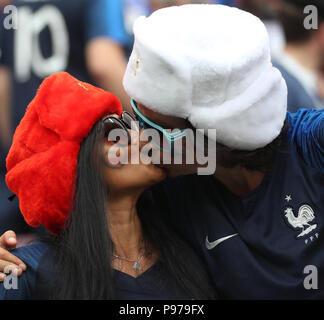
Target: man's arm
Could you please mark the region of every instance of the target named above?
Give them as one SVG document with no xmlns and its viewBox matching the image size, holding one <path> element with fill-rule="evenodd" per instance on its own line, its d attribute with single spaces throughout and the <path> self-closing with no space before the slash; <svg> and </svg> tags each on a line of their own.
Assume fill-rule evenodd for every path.
<svg viewBox="0 0 324 320">
<path fill-rule="evenodd" d="M 15 249 L 17 244 L 16 234 L 12 231 L 6 231 L 0 238 L 0 282 L 3 282 L 5 279 L 5 275 L 3 272 L 6 268 L 10 267 L 12 271 L 15 268 L 19 269 L 18 270 L 18 276 L 20 276 L 27 268 L 23 261 L 14 255 L 9 252 L 9 250 Z"/>
<path fill-rule="evenodd" d="M 291 142 L 295 145 L 296 150 L 306 163 L 310 166 L 318 169 L 324 172 L 324 110 L 315 110 L 301 109 L 296 113 L 292 114 L 288 113 L 287 118 L 289 125 L 289 130 Z"/>
<path fill-rule="evenodd" d="M 100 87 L 115 94 L 121 101 L 125 109 L 129 111 L 131 109 L 129 105 L 129 98 L 124 89 L 122 84 L 122 80 L 126 69 L 126 60 L 123 47 L 126 43 L 128 38 L 124 28 L 122 4 L 121 0 L 90 0 L 85 23 L 87 32 L 86 58 L 87 66 L 90 74 Z"/>
<path fill-rule="evenodd" d="M 126 60 L 125 60 L 123 48 L 118 44 L 106 37 L 101 37 L 90 41 L 86 47 L 86 56 L 87 66 L 90 74 L 100 87 L 114 94 L 120 99 L 125 110 L 130 111 L 129 102 L 129 98 L 123 87 L 122 82 L 126 67 Z"/>
</svg>

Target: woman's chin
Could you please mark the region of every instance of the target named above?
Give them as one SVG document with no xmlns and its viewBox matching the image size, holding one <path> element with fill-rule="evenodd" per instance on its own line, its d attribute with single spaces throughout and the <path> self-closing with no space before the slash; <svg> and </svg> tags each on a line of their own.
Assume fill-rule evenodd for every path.
<svg viewBox="0 0 324 320">
<path fill-rule="evenodd" d="M 150 175 L 152 179 L 152 185 L 155 184 L 156 184 L 162 181 L 167 177 L 167 173 L 165 169 L 161 167 L 158 167 L 152 164 L 148 166 L 150 171 Z"/>
</svg>

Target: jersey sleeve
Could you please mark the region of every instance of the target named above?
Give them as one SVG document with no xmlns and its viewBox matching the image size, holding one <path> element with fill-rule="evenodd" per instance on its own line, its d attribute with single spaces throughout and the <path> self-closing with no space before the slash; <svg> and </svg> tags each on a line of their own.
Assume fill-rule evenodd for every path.
<svg viewBox="0 0 324 320">
<path fill-rule="evenodd" d="M 294 114 L 288 113 L 287 118 L 289 125 L 289 130 L 290 140 L 293 145 L 306 164 L 323 172 L 324 172 L 324 110 L 315 110 L 301 109 Z"/>
<path fill-rule="evenodd" d="M 27 269 L 20 277 L 16 278 L 11 274 L 7 275 L 7 279 L 2 283 L 0 283 L 0 300 L 26 300 L 33 299 L 35 294 L 36 282 L 36 277 L 39 264 L 41 258 L 47 250 L 48 246 L 43 243 L 39 242 L 28 246 L 19 248 L 11 252 L 21 259 L 27 265 Z"/>
<path fill-rule="evenodd" d="M 117 43 L 121 45 L 126 45 L 128 40 L 128 36 L 125 29 L 123 17 L 123 7 L 122 0 L 90 0 L 87 5 L 85 21 L 86 27 L 86 41 L 89 41 L 94 38 L 102 36 L 106 36 Z"/>
</svg>

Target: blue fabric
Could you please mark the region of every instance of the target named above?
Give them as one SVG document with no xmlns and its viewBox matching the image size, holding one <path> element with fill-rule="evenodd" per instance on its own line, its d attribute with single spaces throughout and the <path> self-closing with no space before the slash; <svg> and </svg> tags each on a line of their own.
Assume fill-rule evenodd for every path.
<svg viewBox="0 0 324 320">
<path fill-rule="evenodd" d="M 37 47 L 35 43 L 31 44 L 33 38 L 39 45 L 39 50 L 44 59 L 52 57 L 53 53 L 53 39 L 55 34 L 59 39 L 68 38 L 67 44 L 63 47 L 68 50 L 66 54 L 61 53 L 66 62 L 65 70 L 82 81 L 94 83 L 86 68 L 85 47 L 90 40 L 102 36 L 107 36 L 117 43 L 123 45 L 124 37 L 122 22 L 121 0 L 67 0 L 29 1 L 14 0 L 12 4 L 16 6 L 19 12 L 29 12 L 26 21 L 30 23 L 38 16 L 39 21 L 47 22 L 49 18 L 56 19 L 52 31 L 47 27 L 37 34 L 29 34 L 27 24 L 17 30 L 5 30 L 0 18 L 0 46 L 3 54 L 0 63 L 5 65 L 12 72 L 12 84 L 13 92 L 11 108 L 11 116 L 14 130 L 20 122 L 28 105 L 34 97 L 38 88 L 45 77 L 53 71 L 44 67 L 36 73 L 35 66 L 41 67 L 38 58 L 33 54 L 28 54 L 28 48 L 29 44 L 34 51 Z M 7 199 L 11 194 L 4 184 L 4 162 L 5 154 L 0 158 L 0 187 L 1 191 L 0 198 L 0 215 L 1 225 L 0 230 L 7 230 L 13 226 L 13 216 L 16 220 L 17 231 L 21 231 L 27 225 L 17 222 L 23 220 L 18 217 L 19 210 L 17 201 L 9 203 Z M 19 64 L 24 66 L 28 72 L 23 80 L 17 75 L 17 71 L 21 71 L 15 59 L 18 52 L 20 57 Z M 47 16 L 40 12 L 44 8 L 51 11 Z"/>
<path fill-rule="evenodd" d="M 49 285 L 52 280 L 51 276 L 52 272 L 52 268 L 55 263 L 54 258 L 54 252 L 52 247 L 43 242 L 38 242 L 15 250 L 11 252 L 27 264 L 27 269 L 18 280 L 18 289 L 13 289 L 7 290 L 4 283 L 0 283 L 0 300 L 24 300 L 45 299 L 49 296 L 42 296 L 42 294 L 48 295 Z M 121 300 L 186 300 L 190 298 L 178 288 L 170 278 L 166 277 L 159 260 L 155 264 L 143 273 L 137 279 L 131 276 L 122 272 L 115 270 L 114 275 L 116 288 L 115 295 L 116 299 Z"/>
<path fill-rule="evenodd" d="M 292 75 L 281 65 L 277 63 L 274 63 L 274 66 L 280 70 L 287 84 L 288 92 L 288 103 L 287 108 L 289 112 L 294 113 L 298 111 L 298 110 L 302 108 L 315 109 L 315 105 L 313 100 L 311 96 L 307 92 L 299 81 Z"/>
<path fill-rule="evenodd" d="M 127 35 L 124 28 L 123 17 L 123 11 L 122 0 L 88 0 L 85 23 L 87 27 L 86 32 L 86 42 L 96 37 L 101 36 L 107 36 L 116 42 L 122 45 L 126 45 L 127 41 Z"/>
<path fill-rule="evenodd" d="M 137 279 L 131 276 L 122 272 L 115 270 L 116 296 L 116 300 L 187 300 L 190 298 L 176 286 L 171 279 L 165 277 L 163 270 L 162 270 L 160 261 L 157 261 L 156 264 L 142 274 Z"/>
<path fill-rule="evenodd" d="M 24 221 L 22 216 L 19 211 L 18 204 L 18 200 L 15 198 L 13 202 L 8 201 L 8 197 L 12 195 L 12 194 L 7 187 L 5 181 L 5 176 L 6 170 L 5 165 L 5 161 L 8 150 L 2 146 L 0 141 L 0 234 L 1 234 L 10 229 L 18 233 L 24 232 L 28 232 L 29 230 Z M 5 51 L 4 30 L 4 16 L 1 7 L 0 10 L 0 65 L 6 65 L 6 61 L 4 53 Z"/>
<path fill-rule="evenodd" d="M 290 128 L 287 139 L 290 143 L 287 148 L 277 153 L 272 169 L 265 177 L 260 186 L 255 190 L 242 196 L 234 195 L 219 181 L 212 176 L 203 176 L 191 175 L 170 179 L 152 188 L 157 203 L 165 213 L 165 219 L 173 229 L 183 236 L 203 259 L 221 299 L 324 299 L 324 277 L 319 276 L 324 269 L 324 192 L 323 149 L 324 111 L 301 110 L 296 114 L 288 114 L 287 118 Z M 318 289 L 307 290 L 304 286 L 304 281 L 307 275 L 303 271 L 307 265 L 315 266 L 318 271 Z M 206 245 L 206 237 L 210 243 L 231 235 L 235 235 L 209 250 Z"/>
<path fill-rule="evenodd" d="M 18 289 L 9 289 L 9 290 L 5 288 L 5 283 L 0 283 L 0 300 L 27 300 L 32 299 L 38 294 L 35 291 L 36 285 L 35 287 L 36 282 L 37 272 L 41 258 L 46 252 L 49 248 L 49 246 L 42 242 L 37 242 L 28 246 L 22 247 L 12 251 L 12 253 L 18 257 L 27 264 L 27 269 L 18 279 Z"/>
<path fill-rule="evenodd" d="M 306 163 L 310 166 L 324 172 L 324 110 L 314 111 L 315 110 L 300 109 L 298 113 L 292 114 L 288 113 L 287 118 L 291 126 L 290 131 L 290 139 L 296 150 Z"/>
<path fill-rule="evenodd" d="M 0 170 L 0 235 L 9 230 L 13 230 L 18 234 L 31 232 L 31 229 L 25 222 L 22 215 L 19 210 L 19 205 L 17 197 L 11 201 L 8 200 L 8 197 L 12 195 L 5 182 L 5 172 Z"/>
<path fill-rule="evenodd" d="M 40 48 L 41 56 L 45 59 L 53 56 L 53 43 L 54 35 L 62 39 L 67 37 L 68 41 L 65 47 L 68 50 L 66 55 L 62 54 L 62 49 L 56 48 L 56 52 L 60 52 L 60 57 L 66 61 L 66 66 L 64 70 L 55 70 L 68 72 L 82 81 L 94 83 L 87 70 L 85 56 L 85 47 L 88 42 L 94 38 L 103 36 L 107 36 L 117 43 L 124 45 L 126 40 L 126 35 L 124 31 L 121 0 L 61 0 L 35 1 L 29 2 L 18 0 L 12 2 L 21 12 L 23 7 L 26 13 L 27 7 L 30 11 L 27 21 L 31 21 L 38 14 L 46 23 L 47 16 L 41 13 L 42 8 L 46 7 L 53 11 L 49 14 L 55 19 L 55 27 L 51 30 L 46 27 L 39 33 L 34 35 L 34 39 L 38 41 Z M 32 37 L 28 37 L 28 32 L 22 37 L 18 37 L 17 34 L 22 34 L 26 29 L 10 30 L 4 30 L 2 27 L 2 38 L 5 45 L 3 52 L 3 63 L 12 71 L 13 79 L 13 91 L 12 112 L 14 127 L 18 125 L 25 112 L 27 106 L 35 95 L 38 88 L 44 78 L 53 72 L 44 65 L 42 70 L 37 72 L 35 66 L 40 67 L 41 63 L 37 60 L 37 56 L 33 54 L 29 58 L 28 49 Z M 18 63 L 25 65 L 24 67 L 28 72 L 24 79 L 18 77 L 17 69 L 18 67 L 17 60 L 13 59 L 20 52 L 25 50 L 27 52 Z M 33 44 L 33 49 L 38 48 Z"/>
<path fill-rule="evenodd" d="M 238 4 L 236 0 L 212 0 L 211 3 L 214 4 L 220 4 L 230 6 L 238 6 Z"/>
<path fill-rule="evenodd" d="M 132 27 L 132 24 L 134 20 L 134 17 L 143 16 L 149 16 L 152 12 L 152 8 L 149 0 L 123 0 L 123 6 L 124 28 L 125 32 L 127 35 L 125 48 L 126 52 L 126 56 L 129 57 L 132 51 L 133 46 L 134 38 Z"/>
</svg>

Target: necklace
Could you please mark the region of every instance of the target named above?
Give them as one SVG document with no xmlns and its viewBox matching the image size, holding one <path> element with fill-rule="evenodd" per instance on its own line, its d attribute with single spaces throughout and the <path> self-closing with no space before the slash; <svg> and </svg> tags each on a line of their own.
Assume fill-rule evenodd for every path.
<svg viewBox="0 0 324 320">
<path fill-rule="evenodd" d="M 117 259 L 126 261 L 131 262 L 133 262 L 134 263 L 132 267 L 134 270 L 141 271 L 142 268 L 141 267 L 139 263 L 139 262 L 144 255 L 145 251 L 145 249 L 142 249 L 144 250 L 140 250 L 143 252 L 139 254 L 136 260 L 132 260 L 125 257 L 120 256 L 115 254 L 113 254 L 113 257 Z"/>
</svg>

